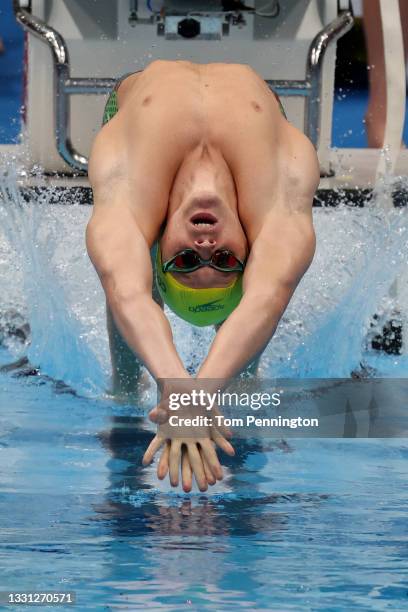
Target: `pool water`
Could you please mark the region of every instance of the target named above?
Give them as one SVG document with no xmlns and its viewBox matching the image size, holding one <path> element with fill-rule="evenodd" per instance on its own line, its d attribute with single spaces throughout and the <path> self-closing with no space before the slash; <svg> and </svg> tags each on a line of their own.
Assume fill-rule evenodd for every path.
<svg viewBox="0 0 408 612">
<path fill-rule="evenodd" d="M 116 405 L 109 396 L 109 360 L 102 290 L 85 252 L 83 237 L 90 207 L 49 205 L 47 194 L 24 201 L 16 188 L 15 161 L 0 162 L 0 554 L 1 590 L 76 591 L 78 610 L 279 610 L 408 610 L 407 439 L 277 439 L 235 440 L 236 457 L 222 456 L 226 479 L 205 493 L 184 494 L 156 480 L 155 467 L 143 468 L 140 459 L 154 432 L 144 415 L 155 400 L 153 384 L 139 407 Z M 318 246 L 313 264 L 298 289 L 261 361 L 262 377 L 348 377 L 351 373 L 408 378 L 408 355 L 382 355 L 371 350 L 369 339 L 393 315 L 407 324 L 408 282 L 400 283 L 398 299 L 389 291 L 393 280 L 407 275 L 408 239 L 406 210 L 395 210 L 386 218 L 379 205 L 351 211 L 346 200 L 338 209 L 313 210 Z M 0 9 L 7 52 L 0 60 L 0 82 L 7 83 L 0 99 L 0 141 L 19 142 L 22 83 L 23 32 L 12 19 L 11 3 Z M 363 119 L 367 103 L 367 91 L 337 89 L 333 105 L 333 146 L 363 147 L 367 144 Z M 212 332 L 193 329 L 170 315 L 178 350 L 194 372 L 212 340 Z M 374 313 L 378 314 L 377 327 L 372 328 Z M 8 365 L 24 358 L 17 368 Z M 408 138 L 408 120 L 403 135 Z"/>
<path fill-rule="evenodd" d="M 141 455 L 152 434 L 146 429 L 145 420 L 129 407 L 115 406 L 105 400 L 94 400 L 77 397 L 40 376 L 28 377 L 9 374 L 0 376 L 1 433 L 0 442 L 0 512 L 2 523 L 0 538 L 2 590 L 75 590 L 78 609 L 218 610 L 403 610 L 408 605 L 406 509 L 408 498 L 406 483 L 408 448 L 407 440 L 240 440 L 235 459 L 224 458 L 227 474 L 225 480 L 206 494 L 182 494 L 163 484 L 157 488 L 153 468 L 141 468 Z"/>
<path fill-rule="evenodd" d="M 105 325 L 104 296 L 85 251 L 83 235 L 91 207 L 49 203 L 49 194 L 23 199 L 17 187 L 17 177 L 8 166 L 0 181 L 0 365 L 7 366 L 0 371 L 0 538 L 2 590 L 68 590 L 77 592 L 77 610 L 280 610 L 402 610 L 408 606 L 407 562 L 406 481 L 408 449 L 407 439 L 237 440 L 235 458 L 221 457 L 226 471 L 225 480 L 206 493 L 185 494 L 157 481 L 154 466 L 143 468 L 140 459 L 154 432 L 145 415 L 156 399 L 153 383 L 138 407 L 115 404 L 109 396 L 109 356 Z M 352 372 L 393 377 L 408 377 L 408 355 L 383 355 L 371 350 L 368 339 L 375 312 L 380 322 L 395 313 L 405 321 L 407 301 L 403 282 L 397 298 L 389 291 L 395 277 L 402 278 L 408 262 L 407 210 L 394 210 L 386 216 L 375 202 L 362 209 L 351 209 L 346 203 L 336 209 L 314 209 L 318 248 L 313 264 L 302 281 L 261 361 L 261 377 L 349 377 Z M 185 362 L 194 371 L 208 348 L 213 332 L 192 328 L 170 316 L 176 343 Z M 8 365 L 24 358 L 14 370 Z"/>
</svg>

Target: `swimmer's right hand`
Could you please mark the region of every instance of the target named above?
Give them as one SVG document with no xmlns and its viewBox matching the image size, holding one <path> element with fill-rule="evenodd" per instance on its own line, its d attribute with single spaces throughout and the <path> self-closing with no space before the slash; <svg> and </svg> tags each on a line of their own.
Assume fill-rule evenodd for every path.
<svg viewBox="0 0 408 612">
<path fill-rule="evenodd" d="M 215 449 L 216 445 L 229 455 L 233 456 L 235 452 L 232 446 L 215 426 L 206 426 L 190 429 L 185 435 L 166 424 L 160 426 L 156 435 L 151 442 L 143 458 L 143 465 L 150 464 L 158 450 L 165 445 L 162 455 L 158 464 L 157 473 L 159 479 L 164 479 L 169 472 L 170 484 L 175 487 L 179 485 L 180 465 L 181 465 L 182 486 L 185 492 L 191 491 L 193 473 L 200 491 L 206 491 L 208 486 L 223 478 L 223 472 Z"/>
<path fill-rule="evenodd" d="M 223 480 L 223 471 L 218 459 L 217 453 L 211 440 L 204 441 L 180 440 L 169 440 L 156 436 L 147 450 L 143 458 L 143 464 L 148 465 L 152 461 L 151 455 L 153 455 L 166 443 L 157 468 L 157 475 L 160 480 L 164 479 L 168 472 L 171 485 L 176 488 L 179 484 L 181 464 L 181 479 L 184 492 L 190 492 L 192 488 L 192 476 L 194 475 L 199 490 L 203 492 L 207 490 L 209 485 L 214 485 L 217 480 Z M 233 447 L 224 439 L 225 446 L 224 451 L 232 457 L 235 453 Z"/>
</svg>

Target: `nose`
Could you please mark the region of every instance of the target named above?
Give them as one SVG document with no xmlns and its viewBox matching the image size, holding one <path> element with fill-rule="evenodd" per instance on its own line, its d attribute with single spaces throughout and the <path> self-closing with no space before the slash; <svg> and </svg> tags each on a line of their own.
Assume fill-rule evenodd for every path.
<svg viewBox="0 0 408 612">
<path fill-rule="evenodd" d="M 210 257 L 213 252 L 216 245 L 216 239 L 209 237 L 204 238 L 197 238 L 194 242 L 196 248 L 199 253 L 202 257 L 206 259 Z"/>
</svg>

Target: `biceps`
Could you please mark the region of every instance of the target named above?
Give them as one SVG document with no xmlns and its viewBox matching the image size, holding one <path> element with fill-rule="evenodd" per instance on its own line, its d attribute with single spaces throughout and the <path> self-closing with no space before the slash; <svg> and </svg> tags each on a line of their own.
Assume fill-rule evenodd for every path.
<svg viewBox="0 0 408 612">
<path fill-rule="evenodd" d="M 86 237 L 88 252 L 106 292 L 121 295 L 123 299 L 141 292 L 151 292 L 152 282 L 152 270 L 149 246 L 134 222 L 109 224 L 106 219 L 94 218 L 89 223 L 87 228 Z"/>
</svg>

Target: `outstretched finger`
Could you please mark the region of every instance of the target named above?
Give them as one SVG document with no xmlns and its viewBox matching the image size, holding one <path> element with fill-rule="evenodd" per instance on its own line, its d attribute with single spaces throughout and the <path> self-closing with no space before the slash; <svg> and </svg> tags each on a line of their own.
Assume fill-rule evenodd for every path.
<svg viewBox="0 0 408 612">
<path fill-rule="evenodd" d="M 168 440 L 162 452 L 158 466 L 157 471 L 157 475 L 160 480 L 163 480 L 166 476 L 168 472 L 169 468 L 169 459 L 170 447 L 170 443 Z"/>
<path fill-rule="evenodd" d="M 192 470 L 187 450 L 184 445 L 182 448 L 182 482 L 183 490 L 187 493 L 191 491 L 192 487 Z"/>
<path fill-rule="evenodd" d="M 151 442 L 148 447 L 143 457 L 142 461 L 143 465 L 147 465 L 151 463 L 155 454 L 160 448 L 164 444 L 165 440 L 162 436 L 156 435 Z"/>
<path fill-rule="evenodd" d="M 171 441 L 169 456 L 169 470 L 170 482 L 173 487 L 177 486 L 179 482 L 179 476 L 181 457 L 181 442 L 176 439 Z"/>
<path fill-rule="evenodd" d="M 205 476 L 209 485 L 213 486 L 216 482 L 216 479 L 214 475 L 213 475 L 209 466 L 206 460 L 201 448 L 199 450 L 204 470 Z"/>
<path fill-rule="evenodd" d="M 200 453 L 195 442 L 189 442 L 187 448 L 191 467 L 193 471 L 195 479 L 197 483 L 199 490 L 203 492 L 207 490 L 208 485 Z"/>
<path fill-rule="evenodd" d="M 228 454 L 228 455 L 232 456 L 236 455 L 234 449 L 230 443 L 225 439 L 215 427 L 211 427 L 211 437 L 214 442 L 218 446 Z"/>
<path fill-rule="evenodd" d="M 209 438 L 200 442 L 201 448 L 201 453 L 206 461 L 213 476 L 218 480 L 222 480 L 223 476 L 223 472 L 216 452 L 213 443 Z"/>
</svg>

